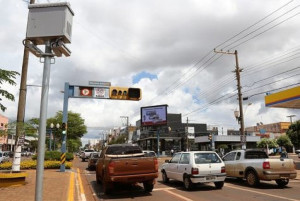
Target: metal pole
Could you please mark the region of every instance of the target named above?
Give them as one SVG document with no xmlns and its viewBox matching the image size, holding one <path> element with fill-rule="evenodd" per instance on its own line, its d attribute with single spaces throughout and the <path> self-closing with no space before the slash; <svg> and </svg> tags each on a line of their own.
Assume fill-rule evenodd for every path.
<svg viewBox="0 0 300 201">
<path fill-rule="evenodd" d="M 60 172 L 65 172 L 65 166 L 66 148 L 67 130 L 68 112 L 68 107 L 69 89 L 69 83 L 66 82 L 65 85 L 64 92 L 64 96 L 63 113 L 63 122 L 66 126 L 66 129 L 62 131 L 62 138 L 61 155 L 61 159 Z"/>
<path fill-rule="evenodd" d="M 52 144 L 51 140 L 52 142 L 52 129 L 51 127 L 50 136 L 49 144 L 50 146 L 49 147 L 49 151 L 52 151 L 52 147 L 51 149 L 52 145 L 51 147 Z"/>
<path fill-rule="evenodd" d="M 160 156 L 159 151 L 160 153 L 159 144 L 160 138 L 159 134 L 159 130 L 157 127 L 157 156 L 159 157 Z"/>
<path fill-rule="evenodd" d="M 43 182 L 44 164 L 45 147 L 46 131 L 46 120 L 47 116 L 48 100 L 50 76 L 51 56 L 45 54 L 44 59 L 44 68 L 43 73 L 42 90 L 41 97 L 40 114 L 39 131 L 38 148 L 37 169 L 35 195 L 35 200 L 38 201 L 42 201 Z M 45 53 L 47 54 L 51 54 L 51 50 L 50 41 L 46 41 L 45 46 Z"/>
<path fill-rule="evenodd" d="M 188 132 L 188 118 L 187 116 L 187 121 L 186 128 L 187 126 L 186 131 L 186 145 L 187 143 L 186 151 L 189 151 L 189 145 Z"/>
</svg>

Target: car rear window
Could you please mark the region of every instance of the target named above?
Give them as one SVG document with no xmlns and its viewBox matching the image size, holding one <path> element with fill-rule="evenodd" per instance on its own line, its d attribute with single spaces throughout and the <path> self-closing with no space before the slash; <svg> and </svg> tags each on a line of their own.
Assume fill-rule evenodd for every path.
<svg viewBox="0 0 300 201">
<path fill-rule="evenodd" d="M 113 147 L 108 147 L 106 153 L 106 154 L 111 155 L 119 155 L 128 154 L 143 153 L 139 146 L 115 146 Z"/>
<path fill-rule="evenodd" d="M 212 163 L 221 163 L 221 161 L 219 157 L 218 157 L 216 153 L 195 153 L 194 156 L 195 164 L 199 164 Z"/>
<path fill-rule="evenodd" d="M 94 150 L 86 150 L 83 152 L 94 152 Z"/>
<path fill-rule="evenodd" d="M 263 151 L 248 151 L 246 152 L 245 153 L 245 159 L 263 159 L 268 158 L 268 155 Z"/>
</svg>

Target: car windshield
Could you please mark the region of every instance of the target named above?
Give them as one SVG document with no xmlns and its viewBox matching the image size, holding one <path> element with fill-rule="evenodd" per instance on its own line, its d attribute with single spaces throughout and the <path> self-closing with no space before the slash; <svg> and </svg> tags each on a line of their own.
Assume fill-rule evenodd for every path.
<svg viewBox="0 0 300 201">
<path fill-rule="evenodd" d="M 221 161 L 219 157 L 218 157 L 216 153 L 196 153 L 194 154 L 195 164 L 215 163 L 221 163 Z"/>
<path fill-rule="evenodd" d="M 2 157 L 2 153 L 0 153 L 0 157 Z"/>
</svg>

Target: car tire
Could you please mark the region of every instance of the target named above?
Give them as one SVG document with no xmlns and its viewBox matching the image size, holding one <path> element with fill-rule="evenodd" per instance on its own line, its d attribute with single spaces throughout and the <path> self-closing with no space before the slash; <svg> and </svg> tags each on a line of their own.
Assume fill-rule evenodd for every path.
<svg viewBox="0 0 300 201">
<path fill-rule="evenodd" d="M 185 176 L 184 175 L 184 179 L 183 183 L 184 181 L 184 186 L 186 190 L 191 190 L 193 188 L 193 184 L 190 178 L 191 177 Z"/>
<path fill-rule="evenodd" d="M 222 189 L 224 185 L 224 181 L 220 182 L 214 182 L 216 188 L 218 189 Z"/>
<path fill-rule="evenodd" d="M 82 162 L 85 162 L 85 160 L 86 159 L 82 158 Z"/>
<path fill-rule="evenodd" d="M 248 185 L 252 187 L 254 187 L 259 185 L 259 180 L 257 174 L 252 170 L 250 171 L 248 171 L 246 175 L 246 180 Z"/>
<path fill-rule="evenodd" d="M 165 171 L 162 172 L 162 177 L 163 183 L 168 183 L 169 181 L 169 177 L 168 179 L 167 175 Z"/>
<path fill-rule="evenodd" d="M 103 192 L 108 195 L 109 194 L 111 193 L 112 187 L 113 186 L 112 183 L 104 181 L 102 183 Z"/>
<path fill-rule="evenodd" d="M 144 190 L 146 192 L 152 192 L 152 191 L 154 187 L 153 181 L 146 181 L 148 182 L 143 182 Z"/>
<path fill-rule="evenodd" d="M 101 181 L 98 174 L 97 173 L 96 171 L 96 180 L 97 184 L 101 184 Z"/>
<path fill-rule="evenodd" d="M 284 187 L 289 183 L 289 179 L 279 179 L 275 180 L 278 186 L 282 188 L 283 187 Z"/>
</svg>

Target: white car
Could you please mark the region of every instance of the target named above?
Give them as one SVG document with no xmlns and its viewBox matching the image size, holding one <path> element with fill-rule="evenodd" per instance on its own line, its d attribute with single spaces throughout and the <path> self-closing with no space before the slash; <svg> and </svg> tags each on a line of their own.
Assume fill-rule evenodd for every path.
<svg viewBox="0 0 300 201">
<path fill-rule="evenodd" d="M 0 151 L 0 163 L 3 163 L 9 161 L 9 156 L 8 152 L 4 152 Z"/>
<path fill-rule="evenodd" d="M 186 190 L 189 190 L 193 188 L 194 184 L 199 183 L 206 183 L 213 182 L 218 190 L 223 187 L 225 178 L 226 178 L 225 166 L 222 160 L 216 152 L 212 151 L 191 151 L 189 152 L 181 152 L 175 153 L 171 160 L 166 160 L 164 164 L 162 165 L 161 169 L 163 182 L 165 183 L 169 182 L 169 179 L 173 179 L 178 181 L 182 181 Z"/>
</svg>

